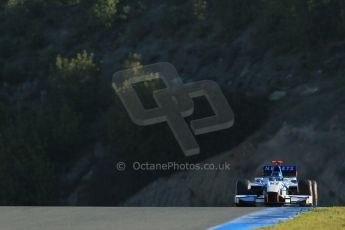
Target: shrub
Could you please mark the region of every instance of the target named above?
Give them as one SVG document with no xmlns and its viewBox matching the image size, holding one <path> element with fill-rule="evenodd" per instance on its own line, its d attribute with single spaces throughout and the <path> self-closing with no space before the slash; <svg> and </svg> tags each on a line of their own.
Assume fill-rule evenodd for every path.
<svg viewBox="0 0 345 230">
<path fill-rule="evenodd" d="M 131 53 L 128 58 L 125 63 L 125 68 L 130 69 L 138 69 L 142 67 L 141 60 L 141 55 L 137 53 Z"/>
<path fill-rule="evenodd" d="M 17 0 L 8 0 L 6 7 L 9 8 L 14 8 L 20 4 L 21 4 L 21 2 Z"/>
<path fill-rule="evenodd" d="M 207 1 L 205 0 L 194 0 L 193 5 L 194 9 L 194 13 L 193 11 L 195 17 L 199 20 L 205 20 L 206 18 Z"/>
<path fill-rule="evenodd" d="M 93 78 L 92 74 L 94 73 L 96 69 L 96 65 L 94 61 L 94 57 L 93 53 L 89 54 L 84 50 L 82 53 L 78 53 L 75 58 L 69 58 L 71 59 L 61 57 L 61 55 L 58 55 L 56 59 L 56 70 L 59 78 L 60 78 L 64 81 L 73 82 L 73 84 L 78 83 L 82 83 L 88 81 Z"/>
<path fill-rule="evenodd" d="M 51 77 L 51 86 L 53 103 L 57 103 L 56 107 L 65 104 L 67 104 L 75 110 L 84 114 L 92 114 L 96 110 L 98 100 L 99 102 L 100 86 L 99 71 L 97 63 L 94 60 L 94 55 L 83 51 L 82 53 L 78 53 L 75 58 L 64 58 L 60 56 L 57 56 L 55 66 L 52 70 Z"/>
<path fill-rule="evenodd" d="M 117 12 L 117 5 L 119 1 L 117 0 L 98 0 L 96 4 L 94 5 L 93 10 L 95 15 L 100 22 L 108 28 L 111 27 L 115 16 Z"/>
</svg>

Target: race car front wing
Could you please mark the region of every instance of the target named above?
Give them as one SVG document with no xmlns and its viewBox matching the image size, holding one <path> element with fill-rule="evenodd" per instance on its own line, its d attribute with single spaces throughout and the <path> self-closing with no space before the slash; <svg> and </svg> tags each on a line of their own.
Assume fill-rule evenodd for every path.
<svg viewBox="0 0 345 230">
<path fill-rule="evenodd" d="M 256 206 L 265 205 L 265 199 L 264 195 L 256 196 L 258 195 L 236 195 L 235 198 L 235 204 L 237 205 L 250 206 Z M 283 202 L 279 204 L 286 205 L 295 205 L 308 206 L 312 205 L 312 203 L 313 197 L 308 195 L 288 195 L 283 198 Z"/>
</svg>

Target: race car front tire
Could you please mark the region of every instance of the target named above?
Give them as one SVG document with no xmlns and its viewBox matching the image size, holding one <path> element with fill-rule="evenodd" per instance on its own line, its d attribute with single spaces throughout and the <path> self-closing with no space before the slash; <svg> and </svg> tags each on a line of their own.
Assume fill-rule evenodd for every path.
<svg viewBox="0 0 345 230">
<path fill-rule="evenodd" d="M 250 181 L 246 179 L 244 180 L 238 180 L 236 184 L 236 192 L 235 190 L 236 195 L 250 195 Z M 234 204 L 237 206 L 255 206 L 255 204 L 246 203 L 242 203 L 241 202 Z"/>
<path fill-rule="evenodd" d="M 314 198 L 313 189 L 312 182 L 309 180 L 301 180 L 300 182 L 299 180 L 298 187 L 298 193 L 301 195 L 313 196 Z M 313 204 L 311 205 L 314 205 L 314 200 L 313 202 L 312 200 Z M 303 206 L 307 204 L 301 204 Z"/>
<path fill-rule="evenodd" d="M 238 180 L 236 184 L 236 195 L 250 195 L 250 181 L 246 179 L 244 180 Z"/>
<path fill-rule="evenodd" d="M 300 182 L 299 180 L 298 187 L 298 191 L 300 195 L 308 195 L 308 196 L 312 195 L 313 191 L 312 188 L 312 184 L 310 180 L 301 180 Z"/>
</svg>

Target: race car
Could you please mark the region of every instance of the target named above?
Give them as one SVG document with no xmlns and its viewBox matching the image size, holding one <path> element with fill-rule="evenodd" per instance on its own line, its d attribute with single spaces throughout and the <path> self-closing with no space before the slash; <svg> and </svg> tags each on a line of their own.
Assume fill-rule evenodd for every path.
<svg viewBox="0 0 345 230">
<path fill-rule="evenodd" d="M 273 160 L 271 165 L 263 167 L 263 173 L 262 177 L 256 177 L 253 181 L 245 180 L 238 180 L 236 185 L 235 206 L 279 206 L 288 205 L 311 206 L 318 206 L 318 189 L 317 182 L 313 180 L 297 180 L 297 166 L 283 166 L 283 161 L 279 160 Z"/>
</svg>

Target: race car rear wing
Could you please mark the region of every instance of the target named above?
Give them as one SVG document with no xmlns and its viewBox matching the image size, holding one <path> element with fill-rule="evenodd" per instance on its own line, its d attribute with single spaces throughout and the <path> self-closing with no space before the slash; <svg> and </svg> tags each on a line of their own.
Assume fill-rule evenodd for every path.
<svg viewBox="0 0 345 230">
<path fill-rule="evenodd" d="M 283 177 L 297 177 L 298 172 L 297 167 L 298 166 L 281 166 L 281 170 L 283 175 Z M 264 166 L 263 169 L 263 177 L 266 177 L 271 176 L 273 170 L 275 166 Z"/>
</svg>

